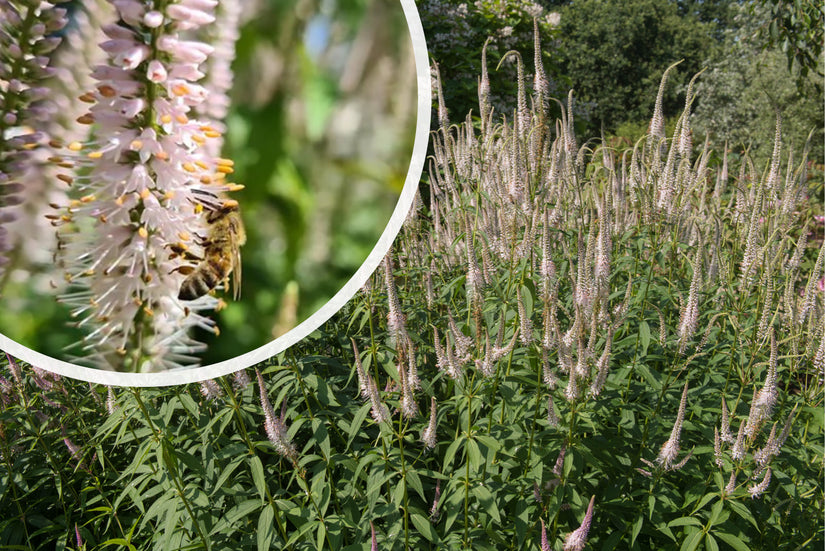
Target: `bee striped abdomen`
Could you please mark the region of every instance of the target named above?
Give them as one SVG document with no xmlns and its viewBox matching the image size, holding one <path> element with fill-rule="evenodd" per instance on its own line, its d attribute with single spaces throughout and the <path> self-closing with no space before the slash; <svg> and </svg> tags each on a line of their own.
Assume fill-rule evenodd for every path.
<svg viewBox="0 0 825 551">
<path fill-rule="evenodd" d="M 194 273 L 190 274 L 183 282 L 180 289 L 178 298 L 182 300 L 193 300 L 208 293 L 216 287 L 220 282 L 228 277 L 232 269 L 231 263 L 225 261 L 224 259 L 216 257 L 212 257 L 204 260 Z"/>
<path fill-rule="evenodd" d="M 234 271 L 233 294 L 237 300 L 240 292 L 241 265 L 239 247 L 245 243 L 245 234 L 236 202 L 227 201 L 219 210 L 209 212 L 207 219 L 210 229 L 209 236 L 202 241 L 204 251 L 202 260 L 184 280 L 181 285 L 178 296 L 179 300 L 194 300 L 209 293 L 221 282 L 227 280 Z"/>
</svg>

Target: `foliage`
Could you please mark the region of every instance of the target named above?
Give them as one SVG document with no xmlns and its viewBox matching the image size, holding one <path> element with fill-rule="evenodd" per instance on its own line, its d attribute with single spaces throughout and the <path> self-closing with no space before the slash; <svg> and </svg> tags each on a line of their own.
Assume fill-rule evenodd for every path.
<svg viewBox="0 0 825 551">
<path fill-rule="evenodd" d="M 804 156 L 790 163 L 779 139 L 766 170 L 732 156 L 716 164 L 710 150 L 693 151 L 687 109 L 677 120 L 673 136 L 666 140 L 660 100 L 646 138 L 627 151 L 579 145 L 569 114 L 552 126 L 545 121 L 544 98 L 535 95 L 530 109 L 524 88 L 508 122 L 445 126 L 434 134 L 428 205 L 418 203 L 382 269 L 347 307 L 309 338 L 262 366 L 253 386 L 247 373 L 202 383 L 200 397 L 194 385 L 161 389 L 104 389 L 53 377 L 9 360 L 10 380 L 1 379 L 0 545 L 13 548 L 244 549 L 494 549 L 581 549 L 583 533 L 591 549 L 760 549 L 823 546 L 823 384 L 825 329 L 821 204 L 805 198 L 813 185 Z"/>
<path fill-rule="evenodd" d="M 597 0 L 586 0 L 572 3 L 561 12 L 561 73 L 568 77 L 580 104 L 587 106 L 588 134 L 598 135 L 602 127 L 609 134 L 622 122 L 646 120 L 652 111 L 653 99 L 664 68 L 677 61 L 684 60 L 673 75 L 683 82 L 700 70 L 704 59 L 717 45 L 712 36 L 716 28 L 714 23 L 703 22 L 692 13 L 680 13 L 676 3 L 670 0 L 636 0 L 614 3 Z M 664 97 L 665 107 L 671 112 L 676 112 L 685 97 L 676 89 L 669 89 Z"/>
<path fill-rule="evenodd" d="M 792 71 L 796 65 L 800 83 L 804 83 L 809 72 L 823 77 L 822 64 L 823 43 L 825 39 L 825 8 L 822 3 L 814 0 L 761 0 L 756 4 L 768 10 L 768 23 L 760 29 L 759 35 L 768 48 L 780 46 L 786 56 L 788 69 Z"/>
<path fill-rule="evenodd" d="M 698 104 L 693 120 L 697 137 L 709 133 L 714 148 L 721 149 L 726 145 L 737 151 L 747 148 L 753 156 L 763 161 L 771 155 L 771 145 L 762 139 L 774 127 L 777 109 L 782 118 L 783 140 L 798 151 L 804 147 L 811 132 L 811 157 L 821 163 L 823 159 L 823 149 L 814 145 L 823 143 L 822 122 L 825 118 L 821 88 L 817 88 L 818 79 L 811 75 L 804 78 L 795 71 L 791 72 L 785 65 L 782 53 L 776 48 L 763 49 L 760 43 L 753 38 L 760 27 L 764 25 L 767 17 L 765 13 L 742 7 L 737 15 L 735 29 L 726 33 L 722 54 L 707 61 L 707 68 L 696 85 L 702 100 Z"/>
<path fill-rule="evenodd" d="M 563 93 L 562 78 L 559 73 L 556 49 L 558 41 L 558 13 L 544 8 L 531 0 L 518 0 L 465 2 L 461 0 L 423 0 L 417 5 L 427 39 L 428 54 L 438 63 L 443 85 L 444 103 L 454 113 L 463 115 L 478 107 L 477 77 L 481 72 L 481 51 L 488 39 L 487 52 L 489 67 L 498 69 L 490 72 L 491 102 L 498 113 L 508 113 L 514 106 L 517 75 L 514 59 L 503 57 L 510 51 L 531 52 L 534 39 L 534 19 L 538 27 L 540 37 L 545 46 L 542 52 L 550 88 L 556 92 Z M 438 118 L 433 117 L 434 125 Z"/>
</svg>

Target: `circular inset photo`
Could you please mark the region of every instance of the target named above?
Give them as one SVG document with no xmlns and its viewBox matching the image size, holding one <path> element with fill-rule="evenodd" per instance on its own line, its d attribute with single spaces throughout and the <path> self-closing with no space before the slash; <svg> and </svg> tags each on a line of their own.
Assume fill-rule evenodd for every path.
<svg viewBox="0 0 825 551">
<path fill-rule="evenodd" d="M 88 0 L 49 6 L 2 21 L 0 70 L 0 348 L 43 369 L 95 382 L 136 386 L 175 384 L 215 377 L 269 358 L 306 336 L 344 304 L 377 268 L 411 205 L 426 153 L 430 112 L 430 80 L 423 34 L 413 0 L 341 2 L 301 0 L 228 2 L 183 0 L 178 3 Z"/>
</svg>

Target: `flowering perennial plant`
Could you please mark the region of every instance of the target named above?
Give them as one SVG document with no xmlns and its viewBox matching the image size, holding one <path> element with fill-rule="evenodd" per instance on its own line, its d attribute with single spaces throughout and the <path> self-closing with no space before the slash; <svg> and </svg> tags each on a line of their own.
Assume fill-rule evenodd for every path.
<svg viewBox="0 0 825 551">
<path fill-rule="evenodd" d="M 0 533 L 33 507 L 56 513 L 55 494 L 66 517 L 43 528 L 65 542 L 76 524 L 89 547 L 119 537 L 141 548 L 357 548 L 522 550 L 780 548 L 823 546 L 823 383 L 816 364 L 825 313 L 817 286 L 825 257 L 816 228 L 818 177 L 808 163 L 775 145 L 774 157 L 762 171 L 748 158 L 694 146 L 689 125 L 692 91 L 671 135 L 659 100 L 648 135 L 627 151 L 577 137 L 568 97 L 562 118 L 548 125 L 543 85 L 527 94 L 528 68 L 521 66 L 514 111 L 500 114 L 484 99 L 487 74 L 480 79 L 482 123 L 452 124 L 443 105 L 425 186 L 384 265 L 353 301 L 314 334 L 258 368 L 256 388 L 242 382 L 246 374 L 182 388 L 111 391 L 93 387 L 78 405 L 60 390 L 73 386 L 9 362 L 9 380 L 0 380 L 0 461 L 14 476 L 0 503 Z M 28 480 L 24 464 L 48 464 L 57 476 Z M 10 546 L 31 543 L 24 530 L 8 528 Z M 111 412 L 102 429 L 90 430 L 85 418 Z M 62 443 L 65 437 L 76 446 L 77 456 Z"/>
</svg>

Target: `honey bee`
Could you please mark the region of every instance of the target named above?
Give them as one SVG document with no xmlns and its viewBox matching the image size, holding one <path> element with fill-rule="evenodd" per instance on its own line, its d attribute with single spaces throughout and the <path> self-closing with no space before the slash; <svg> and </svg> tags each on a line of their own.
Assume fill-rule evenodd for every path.
<svg viewBox="0 0 825 551">
<path fill-rule="evenodd" d="M 241 268 L 240 247 L 247 241 L 237 201 L 227 200 L 213 210 L 208 211 L 206 220 L 209 225 L 209 235 L 201 241 L 204 252 L 197 266 L 182 266 L 176 270 L 187 276 L 181 284 L 178 298 L 182 300 L 193 300 L 205 295 L 211 291 L 222 281 L 226 281 L 233 272 L 233 298 L 237 300 L 240 296 Z"/>
</svg>

